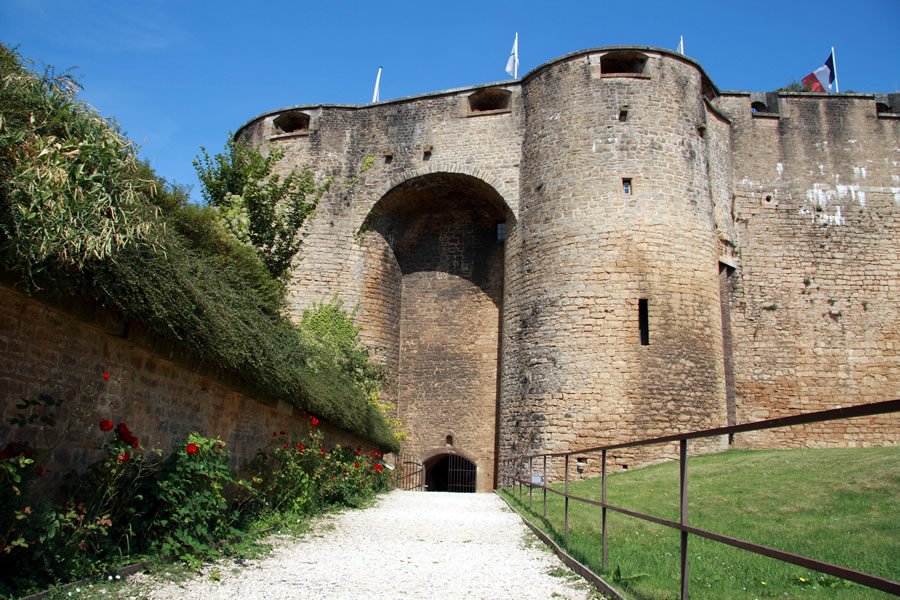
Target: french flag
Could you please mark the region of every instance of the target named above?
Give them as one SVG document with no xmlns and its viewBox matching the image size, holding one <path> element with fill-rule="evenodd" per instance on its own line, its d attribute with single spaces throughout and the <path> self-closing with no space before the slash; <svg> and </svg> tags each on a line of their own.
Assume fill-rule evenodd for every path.
<svg viewBox="0 0 900 600">
<path fill-rule="evenodd" d="M 830 92 L 836 76 L 834 57 L 834 51 L 832 50 L 824 64 L 802 79 L 803 84 L 812 92 Z"/>
</svg>

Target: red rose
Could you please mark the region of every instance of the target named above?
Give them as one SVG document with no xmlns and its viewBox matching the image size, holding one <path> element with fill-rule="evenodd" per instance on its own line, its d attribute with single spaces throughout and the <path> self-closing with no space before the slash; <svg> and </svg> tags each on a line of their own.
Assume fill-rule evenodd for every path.
<svg viewBox="0 0 900 600">
<path fill-rule="evenodd" d="M 360 465 L 357 461 L 356 463 L 355 461 L 354 466 L 357 470 L 358 469 Z"/>
<path fill-rule="evenodd" d="M 296 446 L 296 448 L 298 452 L 302 452 L 305 450 L 305 446 L 301 443 L 297 443 Z"/>
<path fill-rule="evenodd" d="M 117 425 L 116 430 L 119 436 L 123 439 L 130 434 L 129 429 L 125 423 L 121 423 Z"/>
<path fill-rule="evenodd" d="M 383 470 L 383 466 L 379 463 L 377 463 L 373 465 L 374 470 L 377 472 L 382 472 Z"/>
<path fill-rule="evenodd" d="M 318 426 L 319 422 L 319 421 L 316 417 L 312 417 L 311 420 L 311 425 L 315 427 L 316 426 Z"/>
<path fill-rule="evenodd" d="M 360 455 L 360 451 L 357 451 L 356 454 L 357 457 L 361 456 Z"/>
<path fill-rule="evenodd" d="M 113 424 L 111 420 L 107 419 L 102 419 L 99 424 L 100 431 L 107 432 L 113 430 Z"/>
<path fill-rule="evenodd" d="M 321 453 L 323 456 L 327 454 L 327 451 L 323 448 L 322 450 L 321 448 Z"/>
<path fill-rule="evenodd" d="M 196 454 L 198 450 L 198 446 L 197 445 L 193 443 L 188 443 L 185 449 L 187 454 L 190 455 Z"/>
<path fill-rule="evenodd" d="M 128 462 L 131 458 L 131 457 L 130 453 L 126 452 L 123 453 L 118 455 L 118 462 L 120 463 L 124 463 Z"/>
<path fill-rule="evenodd" d="M 130 440 L 128 443 L 133 447 L 131 448 L 137 449 L 139 446 L 139 439 L 135 436 L 131 436 Z"/>
<path fill-rule="evenodd" d="M 109 374 L 108 372 L 104 372 L 102 376 L 102 377 L 104 380 L 108 380 L 109 378 Z"/>
<path fill-rule="evenodd" d="M 374 450 L 370 450 L 370 454 L 369 452 L 370 457 L 374 457 L 375 453 L 375 451 Z"/>
<path fill-rule="evenodd" d="M 289 445 L 286 443 L 284 444 L 283 445 L 283 449 L 288 449 Z"/>
</svg>

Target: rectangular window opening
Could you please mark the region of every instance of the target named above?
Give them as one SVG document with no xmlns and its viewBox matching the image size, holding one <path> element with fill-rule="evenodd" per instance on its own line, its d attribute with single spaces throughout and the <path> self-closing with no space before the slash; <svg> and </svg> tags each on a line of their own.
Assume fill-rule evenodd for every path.
<svg viewBox="0 0 900 600">
<path fill-rule="evenodd" d="M 640 339 L 640 345 L 645 346 L 649 345 L 649 326 L 648 303 L 648 299 L 642 299 L 639 299 L 638 308 L 639 316 L 638 314 Z"/>
<path fill-rule="evenodd" d="M 497 223 L 497 241 L 504 241 L 506 236 L 506 223 Z"/>
<path fill-rule="evenodd" d="M 623 190 L 624 195 L 632 195 L 632 178 L 623 178 L 622 180 Z"/>
<path fill-rule="evenodd" d="M 618 121 L 623 122 L 627 121 L 628 115 L 628 110 L 623 108 L 619 111 L 618 120 Z"/>
</svg>

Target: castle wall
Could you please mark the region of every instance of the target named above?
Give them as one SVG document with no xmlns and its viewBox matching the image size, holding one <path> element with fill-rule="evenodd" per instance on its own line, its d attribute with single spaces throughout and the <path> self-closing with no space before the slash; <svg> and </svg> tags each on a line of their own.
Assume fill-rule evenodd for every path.
<svg viewBox="0 0 900 600">
<path fill-rule="evenodd" d="M 733 120 L 735 221 L 738 262 L 730 299 L 738 423 L 900 397 L 900 271 L 896 265 L 900 250 L 897 206 L 900 201 L 900 119 L 878 117 L 872 97 L 783 95 L 762 114 L 752 114 L 749 94 L 729 94 L 719 98 L 719 106 Z M 748 446 L 781 446 L 863 445 L 900 442 L 900 419 L 881 417 L 738 436 L 737 444 Z"/>
<path fill-rule="evenodd" d="M 519 219 L 517 225 L 518 265 L 508 264 L 500 432 L 500 455 L 540 451 L 558 451 L 725 424 L 723 358 L 717 264 L 717 244 L 707 142 L 697 129 L 704 111 L 701 74 L 692 64 L 650 53 L 645 76 L 601 74 L 601 55 L 587 55 L 542 69 L 523 88 L 526 116 Z M 638 299 L 649 301 L 649 345 L 640 344 Z M 647 458 L 645 450 L 615 452 L 613 463 L 626 464 Z M 632 179 L 632 194 L 624 193 L 623 178 Z M 627 107 L 626 121 L 618 116 Z"/>
<path fill-rule="evenodd" d="M 295 316 L 313 302 L 337 295 L 358 308 L 362 335 L 390 376 L 385 395 L 411 424 L 407 449 L 426 459 L 452 430 L 458 451 L 482 465 L 490 461 L 491 381 L 497 380 L 496 453 L 500 459 L 524 452 L 558 451 L 896 397 L 900 391 L 897 340 L 897 205 L 900 201 L 900 155 L 897 114 L 876 113 L 872 96 L 840 95 L 718 93 L 697 62 L 651 47 L 584 50 L 544 64 L 518 81 L 436 93 L 365 106 L 312 106 L 281 110 L 254 119 L 239 132 L 243 139 L 263 147 L 283 147 L 287 169 L 309 164 L 335 180 L 310 226 L 302 261 L 294 266 L 289 303 Z M 898 423 L 891 419 L 869 431 L 848 423 L 737 438 L 743 446 L 897 443 Z M 484 286 L 450 257 L 474 252 L 490 221 L 506 223 L 506 241 L 476 260 L 497 276 Z M 310 115 L 309 130 L 283 136 L 273 121 L 292 109 Z M 669 455 L 671 448 L 614 453 L 612 467 L 640 464 Z M 492 89 L 510 94 L 505 108 L 473 112 L 469 97 Z M 640 301 L 646 299 L 649 343 L 641 344 Z M 696 452 L 722 449 L 724 439 L 691 445 Z M 492 207 L 490 217 L 478 226 L 477 207 Z M 645 66 L 628 72 L 634 56 L 647 58 Z M 409 269 L 414 254 L 429 267 Z M 771 105 L 751 114 L 751 100 Z M 597 461 L 590 461 L 585 475 L 595 474 Z"/>
<path fill-rule="evenodd" d="M 19 440 L 32 442 L 37 448 L 52 449 L 49 455 L 38 455 L 38 463 L 49 470 L 44 483 L 48 488 L 61 483 L 68 470 L 80 471 L 103 455 L 99 449 L 110 437 L 98 429 L 100 419 L 110 419 L 115 423 L 125 422 L 140 441 L 145 452 L 158 448 L 167 453 L 191 431 L 225 440 L 235 469 L 253 460 L 258 450 L 271 443 L 273 431 L 305 432 L 309 424 L 297 409 L 283 402 L 259 398 L 204 373 L 160 350 L 152 335 L 90 305 L 79 306 L 78 313 L 66 312 L 0 285 L 0 443 Z M 22 398 L 34 399 L 39 394 L 48 394 L 63 403 L 51 409 L 57 416 L 57 426 L 45 427 L 39 423 L 24 428 L 10 427 L 9 420 L 18 414 L 16 406 Z M 322 423 L 327 443 L 356 446 L 363 443 L 347 433 Z M 106 371 L 110 376 L 107 381 L 101 377 Z"/>
</svg>

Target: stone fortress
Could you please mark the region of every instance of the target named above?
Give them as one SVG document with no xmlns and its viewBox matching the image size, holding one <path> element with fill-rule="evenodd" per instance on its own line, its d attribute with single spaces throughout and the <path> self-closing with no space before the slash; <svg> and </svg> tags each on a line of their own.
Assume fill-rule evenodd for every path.
<svg viewBox="0 0 900 600">
<path fill-rule="evenodd" d="M 477 491 L 494 487 L 498 460 L 526 452 L 558 451 L 896 398 L 900 392 L 900 95 L 731 92 L 719 90 L 697 62 L 679 54 L 652 47 L 603 47 L 576 52 L 541 65 L 520 79 L 363 105 L 302 105 L 261 114 L 240 128 L 237 138 L 260 147 L 284 149 L 286 168 L 307 164 L 335 181 L 316 213 L 290 285 L 289 304 L 297 317 L 307 305 L 336 296 L 358 309 L 357 320 L 374 358 L 385 365 L 389 381 L 385 392 L 410 431 L 403 450 L 424 462 L 432 488 L 444 486 L 438 474 L 452 455 L 474 466 Z M 900 442 L 900 419 L 881 417 L 738 436 L 741 447 L 895 444 Z M 611 456 L 618 469 L 653 459 L 645 449 Z M 727 441 L 710 440 L 707 450 L 723 448 Z"/>
</svg>

